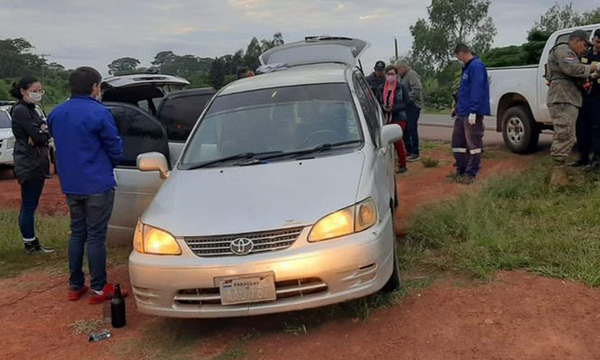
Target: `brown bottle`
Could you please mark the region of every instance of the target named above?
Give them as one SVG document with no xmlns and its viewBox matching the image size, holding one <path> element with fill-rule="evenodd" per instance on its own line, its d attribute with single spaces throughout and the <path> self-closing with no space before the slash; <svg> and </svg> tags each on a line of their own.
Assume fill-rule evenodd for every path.
<svg viewBox="0 0 600 360">
<path fill-rule="evenodd" d="M 120 328 L 126 326 L 126 313 L 125 302 L 122 296 L 120 284 L 115 284 L 115 290 L 113 298 L 111 300 L 111 322 L 113 328 Z"/>
</svg>

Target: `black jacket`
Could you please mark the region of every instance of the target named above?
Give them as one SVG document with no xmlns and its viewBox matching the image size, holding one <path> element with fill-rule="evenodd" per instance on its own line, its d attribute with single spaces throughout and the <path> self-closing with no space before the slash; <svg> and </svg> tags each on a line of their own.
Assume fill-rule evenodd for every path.
<svg viewBox="0 0 600 360">
<path fill-rule="evenodd" d="M 20 101 L 11 108 L 12 126 L 12 131 L 15 137 L 15 145 L 13 154 L 15 171 L 19 183 L 22 183 L 33 180 L 44 180 L 49 173 L 49 159 L 48 142 L 50 137 L 47 130 L 42 129 L 43 121 L 35 111 L 35 105 Z"/>
</svg>

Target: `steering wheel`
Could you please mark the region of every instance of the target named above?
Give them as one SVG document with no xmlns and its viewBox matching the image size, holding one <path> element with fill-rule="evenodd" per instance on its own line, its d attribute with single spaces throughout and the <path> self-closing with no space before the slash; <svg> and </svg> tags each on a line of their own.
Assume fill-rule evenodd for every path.
<svg viewBox="0 0 600 360">
<path fill-rule="evenodd" d="M 325 130 L 318 130 L 313 132 L 307 136 L 305 138 L 303 141 L 304 144 L 309 144 L 310 142 L 310 140 L 314 140 L 315 137 L 321 135 L 333 135 L 334 138 L 335 136 L 336 138 L 337 134 L 336 132 L 332 130 L 328 130 L 324 129 Z M 329 140 L 331 139 L 326 139 Z"/>
</svg>

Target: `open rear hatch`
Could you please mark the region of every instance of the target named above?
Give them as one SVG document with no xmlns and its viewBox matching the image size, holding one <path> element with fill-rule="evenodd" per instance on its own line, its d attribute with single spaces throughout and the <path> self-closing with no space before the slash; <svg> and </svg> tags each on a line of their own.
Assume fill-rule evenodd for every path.
<svg viewBox="0 0 600 360">
<path fill-rule="evenodd" d="M 286 44 L 273 48 L 263 53 L 259 58 L 262 65 L 269 65 L 285 63 L 289 66 L 305 65 L 323 63 L 342 63 L 351 66 L 356 66 L 358 59 L 366 50 L 370 44 L 362 40 L 343 37 L 319 36 L 315 37 L 307 37 L 302 41 Z"/>
</svg>

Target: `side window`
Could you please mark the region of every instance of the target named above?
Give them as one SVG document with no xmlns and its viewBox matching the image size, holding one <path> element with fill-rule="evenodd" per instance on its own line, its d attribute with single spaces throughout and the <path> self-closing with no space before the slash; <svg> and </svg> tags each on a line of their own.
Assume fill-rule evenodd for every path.
<svg viewBox="0 0 600 360">
<path fill-rule="evenodd" d="M 377 104 L 378 103 L 369 87 L 359 73 L 355 73 L 353 76 L 353 84 L 366 121 L 372 142 L 377 145 L 379 144 L 378 137 L 381 125 L 379 121 Z"/>
<path fill-rule="evenodd" d="M 212 98 L 212 95 L 198 95 L 196 96 L 185 96 L 165 99 L 159 111 L 158 119 L 167 130 L 167 134 L 169 141 L 174 141 L 185 142 L 189 136 L 192 130 L 210 99 Z"/>
<path fill-rule="evenodd" d="M 121 137 L 123 141 L 123 146 L 124 154 L 119 166 L 131 167 L 136 166 L 137 156 L 143 153 L 150 152 L 160 152 L 169 160 L 169 150 L 168 143 L 165 131 L 160 123 L 142 110 L 133 106 L 129 107 L 121 106 L 108 106 L 114 118 Z"/>
</svg>

